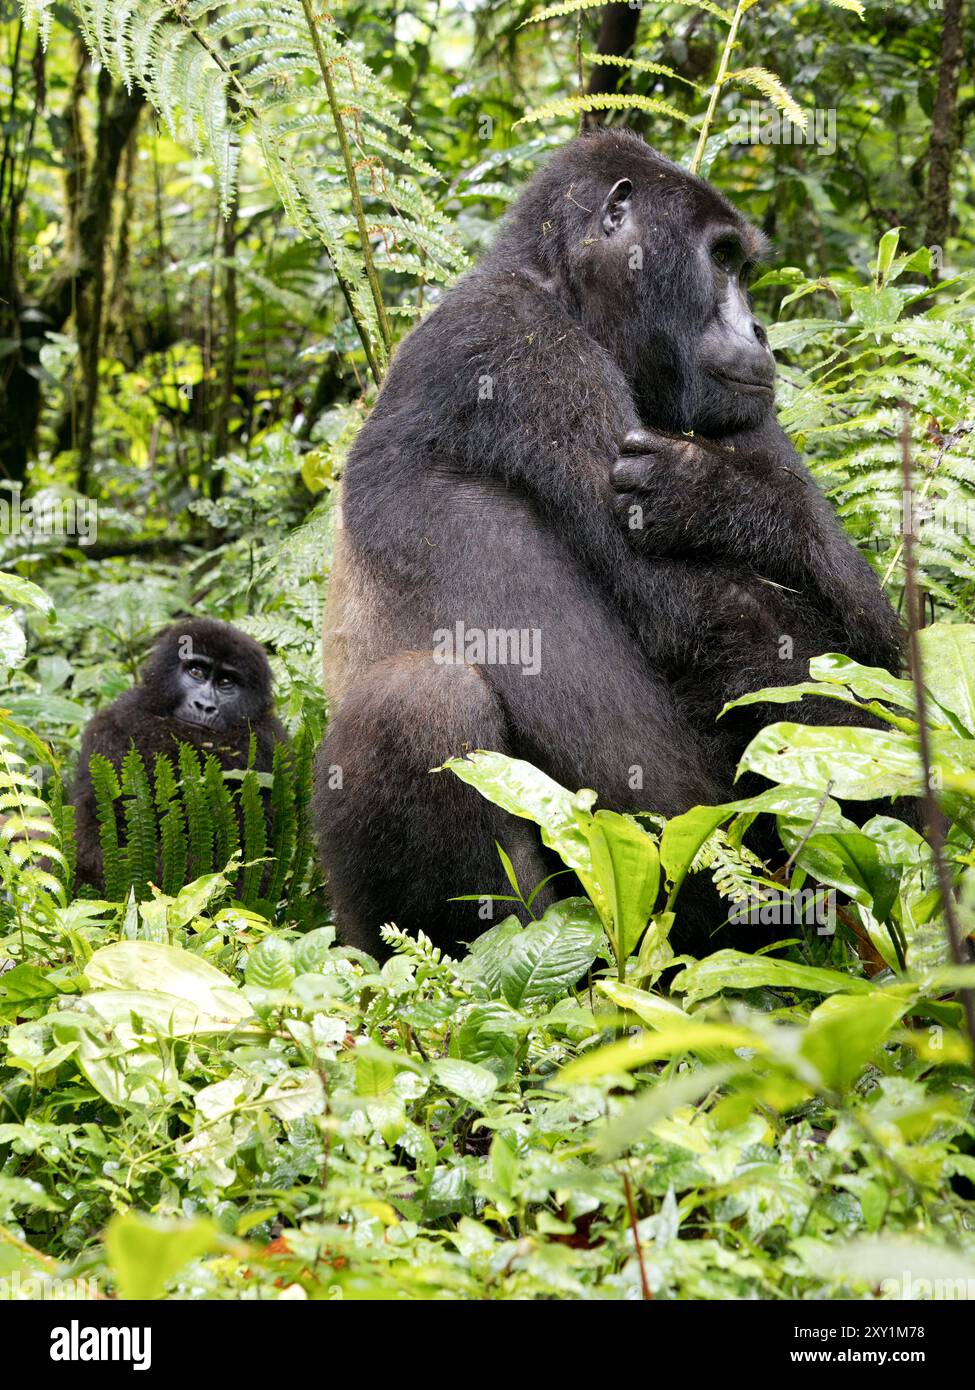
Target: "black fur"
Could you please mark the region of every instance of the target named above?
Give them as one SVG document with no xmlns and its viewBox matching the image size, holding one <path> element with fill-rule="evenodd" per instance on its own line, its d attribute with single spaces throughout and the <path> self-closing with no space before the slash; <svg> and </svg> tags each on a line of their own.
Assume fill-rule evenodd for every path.
<svg viewBox="0 0 975 1390">
<path fill-rule="evenodd" d="M 218 758 L 224 770 L 246 768 L 252 730 L 256 740 L 255 769 L 271 771 L 274 745 L 287 737 L 274 713 L 270 669 L 263 647 L 227 623 L 205 618 L 179 620 L 159 634 L 143 668 L 140 681 L 92 719 L 84 731 L 72 798 L 76 813 L 77 875 L 79 882 L 103 887 L 101 852 L 89 763 L 92 753 L 100 754 L 118 769 L 131 746 L 137 747 L 151 778 L 156 754 L 168 754 L 175 765 L 180 741 Z M 208 729 L 173 717 L 181 699 L 180 670 L 187 650 L 203 656 L 216 665 L 232 667 L 239 675 L 240 696 L 232 718 L 222 717 Z"/>
<path fill-rule="evenodd" d="M 707 184 L 686 174 L 629 133 L 612 131 L 579 138 L 556 156 L 529 184 L 505 222 L 493 250 L 406 339 L 350 458 L 344 483 L 343 524 L 326 625 L 326 680 L 337 702 L 317 770 L 316 819 L 341 933 L 346 940 L 375 951 L 380 923 L 392 920 L 449 947 L 487 926 L 470 904 L 448 904 L 453 894 L 507 891 L 494 843 L 506 846 L 528 890 L 548 872 L 534 828 L 501 813 L 449 774 L 428 774 L 444 758 L 483 746 L 531 760 L 569 788 L 594 787 L 603 806 L 674 813 L 731 797 L 736 759 L 767 712 L 751 709 L 714 724 L 723 701 L 746 691 L 805 678 L 810 655 L 836 649 L 868 664 L 897 668 L 898 623 L 866 562 L 851 545 L 775 419 L 770 389 L 732 390 L 711 369 L 740 353 L 771 363 L 761 328 L 748 317 L 748 342 L 725 331 L 722 304 L 739 303 L 712 264 L 711 240 L 723 228 L 739 240 L 747 260 L 761 253 L 760 236 Z M 504 664 L 442 664 L 432 654 L 436 633 L 461 621 L 467 629 L 539 630 L 542 668 L 536 676 Z M 788 716 L 834 723 L 851 717 L 835 702 L 806 700 Z M 677 944 L 707 950 L 703 919 L 690 905 Z"/>
</svg>

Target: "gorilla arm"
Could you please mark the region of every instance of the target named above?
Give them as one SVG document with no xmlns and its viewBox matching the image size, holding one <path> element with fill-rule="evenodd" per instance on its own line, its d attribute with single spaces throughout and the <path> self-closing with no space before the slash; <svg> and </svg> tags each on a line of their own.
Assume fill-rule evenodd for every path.
<svg viewBox="0 0 975 1390">
<path fill-rule="evenodd" d="M 836 644 L 857 660 L 898 670 L 901 646 L 898 621 L 867 561 L 845 535 L 830 507 L 773 417 L 763 428 L 721 443 L 695 438 L 666 436 L 642 427 L 628 432 L 610 478 L 618 493 L 617 510 L 634 546 L 650 557 L 672 558 L 678 556 L 742 567 L 810 598 L 817 610 L 830 618 Z"/>
</svg>

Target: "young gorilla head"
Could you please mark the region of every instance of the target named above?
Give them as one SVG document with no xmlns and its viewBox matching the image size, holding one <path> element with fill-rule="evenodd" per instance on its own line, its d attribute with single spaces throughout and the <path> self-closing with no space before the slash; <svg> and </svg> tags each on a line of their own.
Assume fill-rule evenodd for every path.
<svg viewBox="0 0 975 1390">
<path fill-rule="evenodd" d="M 247 725 L 257 725 L 269 710 L 272 702 L 270 669 L 263 648 L 247 635 L 224 623 L 210 619 L 186 619 L 173 624 L 158 636 L 141 675 L 142 707 L 150 713 L 221 735 L 229 735 Z"/>
<path fill-rule="evenodd" d="M 249 764 L 253 737 L 253 765 L 258 772 L 271 771 L 275 746 L 287 736 L 273 712 L 270 667 L 260 644 L 224 622 L 203 618 L 185 618 L 160 633 L 143 668 L 140 681 L 95 715 L 84 731 L 72 797 L 76 813 L 77 881 L 102 887 L 102 864 L 98 815 L 90 768 L 91 757 L 98 753 L 118 770 L 132 747 L 138 752 L 152 781 L 157 756 L 164 755 L 176 768 L 182 742 L 217 760 L 223 770 L 240 770 Z"/>
<path fill-rule="evenodd" d="M 748 279 L 766 248 L 764 237 L 710 186 L 657 154 L 638 137 L 620 130 L 576 141 L 537 174 L 511 215 L 488 262 L 489 270 L 524 268 L 527 247 L 541 279 L 626 372 L 643 423 L 670 431 L 692 430 L 718 437 L 760 426 L 772 413 L 775 366 L 764 329 L 753 316 L 747 289 Z"/>
</svg>

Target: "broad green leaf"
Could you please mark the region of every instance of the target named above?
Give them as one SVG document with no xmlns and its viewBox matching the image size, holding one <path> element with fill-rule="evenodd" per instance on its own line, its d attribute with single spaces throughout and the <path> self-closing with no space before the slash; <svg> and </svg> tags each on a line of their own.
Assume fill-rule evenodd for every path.
<svg viewBox="0 0 975 1390">
<path fill-rule="evenodd" d="M 528 1031 L 529 1022 L 521 1015 L 499 999 L 474 1006 L 457 1033 L 457 1048 L 462 1059 L 488 1067 L 500 1081 L 506 1081 L 513 1075 L 519 1036 Z"/>
<path fill-rule="evenodd" d="M 846 1090 L 856 1079 L 862 1068 L 877 1052 L 894 1026 L 911 1005 L 911 999 L 876 990 L 869 998 L 861 994 L 835 994 L 815 1009 L 802 1036 L 799 1047 L 800 1055 L 815 1066 L 825 1086 L 839 1092 Z"/>
<path fill-rule="evenodd" d="M 882 857 L 878 847 L 863 831 L 853 829 L 841 832 L 813 833 L 798 849 L 796 862 L 819 882 L 836 888 L 846 893 L 856 901 L 871 907 L 879 920 L 886 920 L 897 895 L 899 875 Z M 786 849 L 794 849 L 783 826 Z M 795 838 L 796 847 L 801 843 L 801 835 Z"/>
<path fill-rule="evenodd" d="M 479 750 L 464 758 L 451 759 L 436 771 L 449 770 L 493 803 L 512 814 L 535 822 L 540 828 L 543 842 L 557 853 L 565 864 L 576 871 L 587 892 L 596 900 L 602 895 L 593 877 L 588 834 L 589 812 L 596 799 L 596 793 L 587 789 L 572 793 L 529 763 L 494 752 Z"/>
<path fill-rule="evenodd" d="M 468 955 L 461 964 L 460 971 L 464 978 L 475 980 L 490 998 L 496 999 L 502 992 L 501 984 L 504 965 L 510 952 L 511 941 L 523 930 L 521 922 L 512 914 L 476 938 L 470 947 Z"/>
<path fill-rule="evenodd" d="M 608 919 L 603 922 L 613 940 L 618 959 L 626 960 L 635 948 L 647 924 L 656 901 L 660 877 L 660 859 L 656 843 L 635 821 L 618 813 L 601 810 L 594 815 L 589 834 L 593 870 L 609 906 Z"/>
<path fill-rule="evenodd" d="M 829 994 L 841 991 L 866 995 L 876 992 L 877 987 L 866 980 L 826 968 L 808 966 L 763 955 L 755 955 L 729 949 L 720 951 L 683 969 L 672 982 L 672 989 L 686 995 L 689 1005 L 725 990 L 744 990 L 766 986 L 785 989 L 800 989 L 822 994 Z"/>
<path fill-rule="evenodd" d="M 843 654 L 827 653 L 810 660 L 809 666 L 810 676 L 816 681 L 829 682 L 846 686 L 861 700 L 887 702 L 913 714 L 915 705 L 913 685 L 910 681 L 895 677 L 882 668 L 863 666 Z"/>
<path fill-rule="evenodd" d="M 764 1053 L 770 1050 L 771 1044 L 755 1032 L 740 1026 L 687 1019 L 679 1023 L 672 1022 L 658 1031 L 646 1032 L 588 1051 L 567 1065 L 558 1075 L 558 1083 L 566 1085 L 592 1081 L 611 1074 L 633 1070 L 650 1062 L 681 1053 L 746 1048 Z"/>
<path fill-rule="evenodd" d="M 290 942 L 279 937 L 269 936 L 256 945 L 248 957 L 245 974 L 246 985 L 265 990 L 286 990 L 296 977 Z"/>
<path fill-rule="evenodd" d="M 12 613 L 0 611 L 0 674 L 21 664 L 25 657 L 27 648 L 25 632 Z"/>
<path fill-rule="evenodd" d="M 659 851 L 660 859 L 668 881 L 676 885 L 680 884 L 701 847 L 708 838 L 733 812 L 732 804 L 715 807 L 703 806 L 693 807 L 689 811 L 668 820 L 662 832 Z"/>
<path fill-rule="evenodd" d="M 54 606 L 53 601 L 45 591 L 29 580 L 8 572 L 0 572 L 0 599 L 14 607 L 25 607 L 34 609 L 46 614 L 52 613 Z"/>
<path fill-rule="evenodd" d="M 876 267 L 876 281 L 881 285 L 886 283 L 898 246 L 900 234 L 900 227 L 894 227 L 884 233 L 879 242 Z"/>
<path fill-rule="evenodd" d="M 126 1300 L 150 1300 L 160 1298 L 170 1283 L 189 1262 L 219 1248 L 219 1229 L 210 1218 L 198 1217 L 190 1221 L 160 1218 L 132 1210 L 113 1217 L 106 1230 L 105 1243 L 109 1263 L 115 1274 L 120 1298 Z"/>
<path fill-rule="evenodd" d="M 82 997 L 84 1009 L 90 1008 L 106 1023 L 115 1029 L 119 1037 L 129 1046 L 134 1046 L 138 1040 L 158 1036 L 175 1038 L 199 1034 L 228 1032 L 239 1026 L 240 1018 L 214 1015 L 204 1011 L 193 1001 L 157 991 L 108 989 L 89 991 Z"/>
<path fill-rule="evenodd" d="M 202 914 L 205 908 L 226 889 L 228 881 L 221 872 L 202 876 L 183 887 L 172 901 L 167 904 L 167 922 L 170 927 L 179 927 L 189 924 L 193 919 Z"/>
<path fill-rule="evenodd" d="M 396 1069 L 390 1055 L 382 1048 L 372 1043 L 360 1044 L 356 1051 L 355 1065 L 356 1077 L 356 1094 L 361 1097 L 372 1098 L 381 1098 L 392 1090 L 396 1074 Z"/>
<path fill-rule="evenodd" d="M 557 903 L 549 908 L 542 919 L 510 936 L 507 953 L 501 967 L 500 988 L 506 1001 L 515 1009 L 535 1000 L 551 999 L 565 992 L 583 976 L 598 954 L 603 938 L 601 926 L 591 905 L 584 899 L 576 898 Z"/>
<path fill-rule="evenodd" d="M 737 1062 L 700 1068 L 680 1075 L 668 1082 L 658 1082 L 632 1101 L 625 1102 L 622 1111 L 607 1122 L 597 1135 L 597 1148 L 602 1160 L 611 1161 L 645 1138 L 656 1122 L 667 1117 L 677 1110 L 700 1101 L 713 1089 L 753 1064 Z"/>
<path fill-rule="evenodd" d="M 201 1015 L 231 1024 L 252 1016 L 252 1008 L 236 984 L 215 967 L 199 957 L 176 946 L 153 942 L 123 941 L 102 948 L 95 952 L 84 970 L 90 986 L 95 989 L 144 990 L 148 992 L 175 996 L 177 1000 L 195 1005 Z"/>
<path fill-rule="evenodd" d="M 943 708 L 954 714 L 968 733 L 975 735 L 975 625 L 941 622 L 922 630 L 919 636 L 925 685 Z"/>
<path fill-rule="evenodd" d="M 483 1066 L 465 1060 L 452 1058 L 442 1058 L 432 1062 L 432 1071 L 439 1084 L 476 1108 L 483 1108 L 497 1087 L 498 1079 L 494 1072 Z"/>
<path fill-rule="evenodd" d="M 891 328 L 899 320 L 906 298 L 905 292 L 892 286 L 888 286 L 878 289 L 872 286 L 853 289 L 849 295 L 850 307 L 854 317 L 865 329 L 876 332 Z"/>
<path fill-rule="evenodd" d="M 686 1020 L 687 1015 L 677 1004 L 661 996 L 618 981 L 607 979 L 598 982 L 597 988 L 621 1008 L 632 1012 L 654 1028 L 662 1028 L 675 1019 Z"/>
<path fill-rule="evenodd" d="M 870 800 L 900 794 L 920 794 L 923 786 L 917 740 L 896 730 L 823 726 L 805 726 L 782 722 L 765 727 L 748 745 L 739 764 L 739 771 L 752 770 L 778 783 L 788 782 L 823 791 L 831 784 L 831 794 L 841 799 Z"/>
</svg>

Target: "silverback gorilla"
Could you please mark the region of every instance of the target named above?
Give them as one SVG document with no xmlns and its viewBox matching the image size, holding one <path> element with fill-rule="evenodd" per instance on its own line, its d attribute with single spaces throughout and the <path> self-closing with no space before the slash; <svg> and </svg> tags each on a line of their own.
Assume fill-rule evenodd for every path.
<svg viewBox="0 0 975 1390">
<path fill-rule="evenodd" d="M 77 880 L 102 887 L 102 862 L 95 801 L 89 770 L 90 755 L 97 752 L 118 769 L 131 746 L 136 746 L 152 776 L 156 754 L 163 753 L 176 761 L 180 741 L 218 758 L 224 770 L 247 768 L 251 731 L 256 738 L 255 769 L 265 772 L 271 771 L 274 745 L 287 737 L 273 710 L 271 672 L 263 647 L 229 624 L 208 618 L 182 619 L 159 633 L 137 683 L 91 720 L 84 732 L 72 799 L 76 809 Z"/>
<path fill-rule="evenodd" d="M 533 887 L 550 872 L 533 827 L 501 812 L 451 775 L 429 773 L 447 757 L 483 747 L 530 760 L 569 788 L 592 787 L 605 807 L 676 814 L 698 803 L 730 799 L 736 761 L 769 710 L 751 706 L 715 724 L 722 703 L 744 692 L 806 678 L 810 656 L 834 649 L 867 664 L 898 668 L 899 625 L 868 565 L 848 540 L 775 419 L 773 358 L 745 291 L 763 239 L 710 185 L 684 172 L 630 133 L 609 130 L 574 140 L 531 180 L 505 221 L 493 249 L 405 340 L 349 460 L 325 635 L 326 682 L 335 712 L 317 766 L 314 814 L 340 931 L 348 942 L 375 952 L 384 921 L 423 931 L 447 948 L 484 930 L 474 904 L 447 902 L 455 894 L 507 892 L 495 841 L 507 848 L 522 884 Z M 444 634 L 490 636 L 529 635 L 530 663 L 445 657 Z M 692 892 L 679 917 L 678 947 L 703 952 L 724 913 L 694 905 Z M 808 722 L 837 722 L 839 705 L 806 699 L 798 716 Z"/>
</svg>

